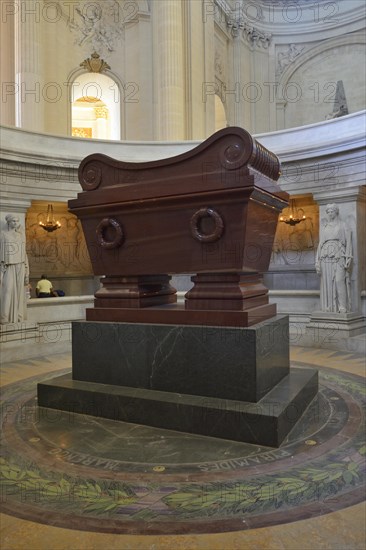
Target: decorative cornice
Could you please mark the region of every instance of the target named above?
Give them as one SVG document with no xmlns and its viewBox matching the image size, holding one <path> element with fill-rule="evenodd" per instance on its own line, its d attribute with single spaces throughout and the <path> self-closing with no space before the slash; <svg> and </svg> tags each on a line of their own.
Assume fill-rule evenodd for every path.
<svg viewBox="0 0 366 550">
<path fill-rule="evenodd" d="M 1 212 L 7 212 L 26 213 L 28 209 L 31 205 L 31 201 L 29 198 L 21 199 L 13 197 L 9 198 L 5 195 L 1 194 Z"/>
<path fill-rule="evenodd" d="M 286 0 L 269 0 L 269 2 L 265 0 L 260 0 L 260 1 L 263 5 L 267 5 L 269 3 L 272 5 L 274 5 L 282 7 L 286 6 Z M 309 3 L 314 1 L 312 0 L 297 0 L 296 3 L 299 4 L 304 4 Z M 318 0 L 318 3 L 324 3 L 330 1 L 328 0 Z M 289 3 L 291 4 L 295 3 L 290 1 Z"/>
<path fill-rule="evenodd" d="M 257 0 L 256 2 L 243 0 L 233 0 L 236 9 L 231 11 L 231 15 L 234 20 L 240 15 L 246 18 L 249 24 L 256 25 L 263 33 L 272 33 L 272 40 L 281 43 L 285 42 L 306 43 L 321 40 L 364 29 L 365 3 L 358 0 L 349 0 L 342 2 L 327 2 L 327 0 L 319 0 L 315 2 L 311 0 L 297 0 L 293 2 L 289 0 Z"/>
<path fill-rule="evenodd" d="M 261 47 L 268 50 L 272 38 L 272 34 L 268 33 L 264 33 L 257 28 L 249 24 L 247 20 L 242 16 L 235 19 L 230 16 L 227 20 L 227 26 L 233 38 L 237 38 L 241 35 L 246 40 L 249 45 L 251 50 Z"/>
<path fill-rule="evenodd" d="M 313 191 L 313 197 L 316 202 L 320 205 L 326 205 L 330 200 L 333 202 L 343 204 L 347 200 L 365 202 L 366 198 L 364 186 L 355 185 L 346 188 L 342 187 L 329 189 L 324 189 L 324 188 Z"/>
<path fill-rule="evenodd" d="M 227 0 L 215 0 L 215 4 L 221 9 L 226 16 L 229 16 L 231 13 L 232 15 L 232 9 Z"/>
<path fill-rule="evenodd" d="M 181 154 L 198 145 L 200 141 L 163 142 L 151 141 L 125 141 L 77 140 L 69 136 L 55 136 L 3 125 L 0 129 L 2 138 L 0 150 L 2 161 L 13 165 L 12 169 L 17 169 L 16 165 L 27 164 L 36 165 L 37 170 L 43 163 L 46 167 L 45 172 L 54 164 L 56 169 L 66 170 L 76 168 L 84 158 L 90 154 L 98 152 L 129 162 L 144 162 Z M 354 160 L 365 161 L 364 150 L 364 131 L 366 111 L 361 111 L 337 119 L 315 123 L 298 128 L 292 128 L 255 135 L 255 138 L 267 148 L 273 151 L 285 162 L 313 162 L 316 157 L 324 157 L 325 162 L 331 162 L 330 155 L 339 155 L 336 161 L 349 158 L 353 155 Z M 364 173 L 357 168 L 360 179 Z M 5 180 L 0 182 L 6 184 Z"/>
</svg>

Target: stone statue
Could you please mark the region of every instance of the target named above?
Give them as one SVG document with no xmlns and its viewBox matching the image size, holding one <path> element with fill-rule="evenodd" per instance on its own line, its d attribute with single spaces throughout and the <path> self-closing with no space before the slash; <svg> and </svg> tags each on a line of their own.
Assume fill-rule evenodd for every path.
<svg viewBox="0 0 366 550">
<path fill-rule="evenodd" d="M 349 114 L 345 92 L 342 79 L 337 82 L 333 112 L 326 116 L 326 120 L 329 120 L 341 117 Z"/>
<path fill-rule="evenodd" d="M 323 229 L 316 256 L 315 266 L 317 272 L 321 278 L 321 287 L 320 292 L 321 310 L 327 312 L 345 313 L 351 311 L 350 280 L 350 271 L 352 260 L 352 236 L 349 228 L 339 217 L 339 209 L 336 204 L 328 204 L 326 208 L 327 220 Z"/>
<path fill-rule="evenodd" d="M 287 50 L 287 51 L 278 53 L 278 72 L 281 73 L 283 72 L 285 68 L 289 65 L 301 54 L 305 47 L 297 48 L 295 44 L 290 44 Z"/>
<path fill-rule="evenodd" d="M 92 49 L 100 54 L 103 52 L 108 53 L 115 51 L 116 44 L 122 39 L 124 30 L 124 25 L 129 22 L 133 22 L 137 21 L 137 6 L 131 1 L 131 7 L 132 11 L 128 14 L 128 17 L 122 18 L 122 13 L 119 13 L 119 7 L 115 0 L 103 0 L 103 2 L 88 2 L 75 9 L 79 17 L 76 22 L 73 18 L 68 20 L 68 25 L 72 32 L 76 33 L 76 43 L 80 46 L 87 44 L 91 45 Z"/>
<path fill-rule="evenodd" d="M 26 317 L 26 287 L 29 283 L 29 271 L 28 260 L 25 248 L 25 238 L 20 226 L 19 219 L 16 215 L 8 214 L 5 219 L 8 227 L 3 233 L 0 240 L 0 271 L 1 275 L 0 284 L 0 320 L 1 324 L 22 322 Z"/>
</svg>

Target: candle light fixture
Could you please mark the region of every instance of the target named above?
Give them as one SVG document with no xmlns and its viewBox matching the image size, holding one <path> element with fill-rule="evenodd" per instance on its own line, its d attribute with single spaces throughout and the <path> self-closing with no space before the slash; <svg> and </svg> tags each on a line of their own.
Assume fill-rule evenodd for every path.
<svg viewBox="0 0 366 550">
<path fill-rule="evenodd" d="M 45 222 L 40 221 L 39 224 L 44 230 L 48 232 L 52 232 L 56 230 L 61 227 L 61 223 L 54 218 L 53 208 L 52 204 L 48 204 L 47 213 Z"/>
<path fill-rule="evenodd" d="M 306 219 L 306 215 L 300 216 L 296 207 L 294 199 L 290 199 L 289 209 L 285 209 L 289 211 L 288 215 L 281 215 L 279 219 L 279 221 L 285 223 L 289 225 L 294 226 L 298 224 Z"/>
</svg>

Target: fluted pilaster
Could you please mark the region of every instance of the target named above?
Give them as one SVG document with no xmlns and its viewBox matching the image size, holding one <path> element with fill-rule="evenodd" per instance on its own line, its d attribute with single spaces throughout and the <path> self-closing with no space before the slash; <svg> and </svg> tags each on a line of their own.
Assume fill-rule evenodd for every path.
<svg viewBox="0 0 366 550">
<path fill-rule="evenodd" d="M 40 47 L 42 20 L 42 14 L 40 2 L 36 2 L 33 0 L 25 0 L 19 4 L 16 11 L 15 30 L 15 62 L 16 80 L 18 92 L 16 96 L 17 105 L 16 110 L 16 124 L 22 128 L 41 132 L 44 128 L 44 117 L 43 113 L 44 99 L 43 95 L 44 89 L 44 83 L 42 77 L 42 61 Z"/>
<path fill-rule="evenodd" d="M 156 28 L 156 51 L 158 68 L 157 75 L 158 81 L 156 89 L 159 108 L 158 124 L 159 128 L 158 139 L 167 140 L 180 140 L 185 138 L 184 79 L 183 28 L 182 5 L 181 0 L 155 0 L 153 5 L 154 11 L 154 24 Z"/>
<path fill-rule="evenodd" d="M 15 21 L 14 13 L 15 15 L 16 8 L 14 0 L 9 1 L 3 7 L 0 20 L 0 45 L 1 55 L 0 72 L 1 88 L 0 117 L 1 123 L 7 125 L 15 125 L 15 100 L 16 94 L 15 71 L 15 41 L 14 33 Z"/>
</svg>

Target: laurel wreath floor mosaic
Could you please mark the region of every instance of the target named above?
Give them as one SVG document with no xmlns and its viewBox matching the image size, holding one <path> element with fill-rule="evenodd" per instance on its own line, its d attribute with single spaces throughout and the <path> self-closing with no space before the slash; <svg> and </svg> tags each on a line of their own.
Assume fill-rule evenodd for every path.
<svg viewBox="0 0 366 550">
<path fill-rule="evenodd" d="M 7 514 L 35 522 L 71 529 L 110 533 L 143 534 L 192 534 L 236 531 L 280 524 L 311 518 L 346 508 L 362 501 L 365 494 L 365 459 L 364 422 L 365 386 L 361 376 L 321 367 L 319 398 L 313 402 L 302 420 L 279 449 L 251 445 L 151 428 L 36 407 L 36 382 L 62 374 L 65 370 L 31 377 L 6 385 L 2 392 L 2 453 L 1 464 L 2 511 Z M 305 366 L 299 360 L 292 365 Z"/>
</svg>

